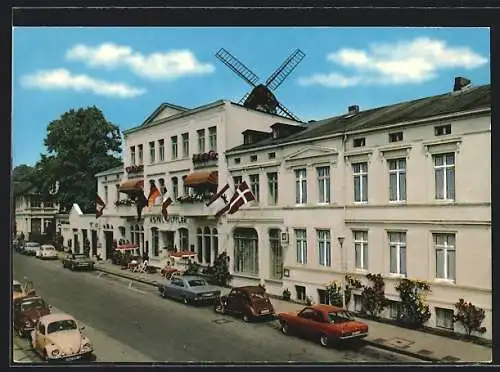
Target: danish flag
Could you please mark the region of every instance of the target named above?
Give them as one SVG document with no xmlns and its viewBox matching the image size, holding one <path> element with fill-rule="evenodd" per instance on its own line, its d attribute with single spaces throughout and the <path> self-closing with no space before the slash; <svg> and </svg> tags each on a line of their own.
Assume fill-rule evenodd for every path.
<svg viewBox="0 0 500 372">
<path fill-rule="evenodd" d="M 239 210 L 242 206 L 252 201 L 256 200 L 256 199 L 250 188 L 246 182 L 247 181 L 243 181 L 238 187 L 235 192 L 229 204 L 229 208 L 228 213 L 233 214 Z"/>
</svg>

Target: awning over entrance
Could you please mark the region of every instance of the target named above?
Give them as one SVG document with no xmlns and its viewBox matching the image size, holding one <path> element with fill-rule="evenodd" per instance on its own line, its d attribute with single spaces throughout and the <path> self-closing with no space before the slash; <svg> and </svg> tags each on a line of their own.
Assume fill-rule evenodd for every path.
<svg viewBox="0 0 500 372">
<path fill-rule="evenodd" d="M 196 187 L 204 185 L 213 186 L 217 187 L 218 183 L 218 171 L 200 171 L 198 172 L 193 172 L 188 175 L 184 181 L 184 185 L 190 187 Z"/>
<path fill-rule="evenodd" d="M 141 178 L 137 178 L 135 179 L 130 179 L 123 182 L 122 183 L 119 188 L 119 191 L 125 193 L 129 193 L 135 191 L 140 191 L 144 186 L 144 180 Z"/>
</svg>

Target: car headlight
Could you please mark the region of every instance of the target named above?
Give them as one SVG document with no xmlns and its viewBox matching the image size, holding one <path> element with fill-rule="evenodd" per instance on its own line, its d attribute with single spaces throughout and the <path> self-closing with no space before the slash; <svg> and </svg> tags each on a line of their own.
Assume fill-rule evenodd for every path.
<svg viewBox="0 0 500 372">
<path fill-rule="evenodd" d="M 54 357 L 59 355 L 60 353 L 61 352 L 57 349 L 53 349 L 55 350 L 52 350 L 51 355 L 54 356 Z"/>
</svg>

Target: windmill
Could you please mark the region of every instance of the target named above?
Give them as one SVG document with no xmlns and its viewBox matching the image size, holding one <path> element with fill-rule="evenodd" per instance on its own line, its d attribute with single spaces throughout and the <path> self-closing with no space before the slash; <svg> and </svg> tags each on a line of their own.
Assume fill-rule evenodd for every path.
<svg viewBox="0 0 500 372">
<path fill-rule="evenodd" d="M 286 79 L 302 60 L 306 54 L 298 48 L 271 74 L 264 84 L 257 84 L 260 78 L 255 74 L 240 61 L 223 48 L 216 53 L 216 57 L 221 61 L 235 73 L 254 88 L 242 98 L 238 103 L 243 105 L 248 108 L 255 109 L 270 113 L 277 114 L 284 117 L 298 121 L 301 121 L 278 101 L 276 97 L 272 92 L 276 90 Z"/>
</svg>

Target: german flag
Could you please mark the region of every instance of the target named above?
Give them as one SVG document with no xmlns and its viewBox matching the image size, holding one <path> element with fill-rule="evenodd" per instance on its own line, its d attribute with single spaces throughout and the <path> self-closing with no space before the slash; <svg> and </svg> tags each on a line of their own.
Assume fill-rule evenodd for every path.
<svg viewBox="0 0 500 372">
<path fill-rule="evenodd" d="M 156 200 L 161 194 L 158 188 L 156 187 L 155 182 L 156 181 L 152 180 L 150 182 L 150 192 L 148 198 L 148 207 L 150 211 L 155 203 Z"/>
</svg>

